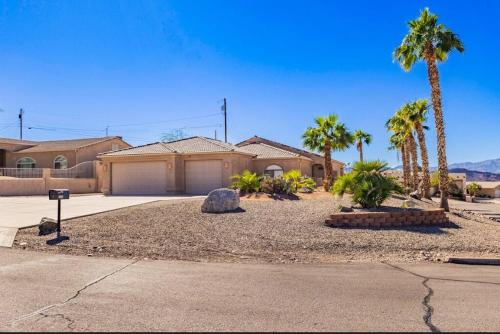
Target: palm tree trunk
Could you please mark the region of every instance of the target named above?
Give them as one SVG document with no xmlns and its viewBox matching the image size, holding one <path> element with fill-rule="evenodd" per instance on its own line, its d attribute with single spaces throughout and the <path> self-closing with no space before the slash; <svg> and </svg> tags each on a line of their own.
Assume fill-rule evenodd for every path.
<svg viewBox="0 0 500 334">
<path fill-rule="evenodd" d="M 437 68 L 435 56 L 431 46 L 429 46 L 426 53 L 428 76 L 431 88 L 432 103 L 435 117 L 435 123 L 437 138 L 438 168 L 439 172 L 441 200 L 440 207 L 445 209 L 445 211 L 449 211 L 448 198 L 448 169 L 446 153 L 444 122 L 441 101 L 441 95 L 439 79 L 439 73 Z"/>
<path fill-rule="evenodd" d="M 331 144 L 328 140 L 325 144 L 324 152 L 325 164 L 325 177 L 323 183 L 323 184 L 325 191 L 329 191 L 331 187 L 332 183 L 332 175 L 333 173 L 331 161 Z"/>
<path fill-rule="evenodd" d="M 358 148 L 360 156 L 360 161 L 363 162 L 363 147 L 362 142 L 359 142 L 358 144 Z"/>
<path fill-rule="evenodd" d="M 403 183 L 405 188 L 409 188 L 409 183 L 408 164 L 408 159 L 407 150 L 404 144 L 401 147 L 401 151 L 403 167 Z"/>
<path fill-rule="evenodd" d="M 429 169 L 428 154 L 425 140 L 425 136 L 423 127 L 421 123 L 417 122 L 415 126 L 418 138 L 421 153 L 422 165 L 422 172 L 423 190 L 422 197 L 429 199 L 431 198 L 430 193 L 430 176 Z"/>
<path fill-rule="evenodd" d="M 413 182 L 413 191 L 414 191 L 418 190 L 419 186 L 419 182 L 418 163 L 417 152 L 416 143 L 414 138 L 412 134 L 410 134 L 408 138 L 409 140 L 411 158 L 412 162 L 411 166 L 412 170 Z"/>
<path fill-rule="evenodd" d="M 405 150 L 407 165 L 406 163 L 407 172 L 408 184 L 408 188 L 413 189 L 414 187 L 411 170 L 411 152 L 412 150 L 409 137 L 407 137 L 405 143 Z"/>
</svg>

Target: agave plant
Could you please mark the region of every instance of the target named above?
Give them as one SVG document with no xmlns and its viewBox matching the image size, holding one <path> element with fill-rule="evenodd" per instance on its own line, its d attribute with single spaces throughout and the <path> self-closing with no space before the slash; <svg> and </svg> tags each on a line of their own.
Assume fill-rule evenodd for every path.
<svg viewBox="0 0 500 334">
<path fill-rule="evenodd" d="M 358 204 L 365 208 L 369 208 L 380 207 L 385 200 L 395 193 L 403 194 L 403 190 L 395 178 L 385 176 L 382 172 L 387 169 L 387 163 L 376 160 L 377 161 L 358 162 L 354 163 L 352 171 L 338 178 L 331 190 L 336 195 L 342 196 L 346 193 L 351 193 L 353 202 Z"/>
</svg>

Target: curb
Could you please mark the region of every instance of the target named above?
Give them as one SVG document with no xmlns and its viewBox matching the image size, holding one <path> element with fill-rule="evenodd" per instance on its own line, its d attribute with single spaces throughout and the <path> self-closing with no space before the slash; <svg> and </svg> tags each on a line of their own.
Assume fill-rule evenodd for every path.
<svg viewBox="0 0 500 334">
<path fill-rule="evenodd" d="M 450 263 L 458 264 L 471 265 L 487 265 L 500 266 L 500 258 L 495 259 L 479 258 L 449 258 L 447 262 Z"/>
</svg>

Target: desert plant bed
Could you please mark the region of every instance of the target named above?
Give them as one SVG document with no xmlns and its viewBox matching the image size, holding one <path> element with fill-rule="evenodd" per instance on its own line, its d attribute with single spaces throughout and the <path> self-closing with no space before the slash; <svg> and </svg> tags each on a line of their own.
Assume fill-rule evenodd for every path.
<svg viewBox="0 0 500 334">
<path fill-rule="evenodd" d="M 111 257 L 161 259 L 220 262 L 331 263 L 342 261 L 387 261 L 396 262 L 433 261 L 444 260 L 448 257 L 500 257 L 500 224 L 495 222 L 483 223 L 448 214 L 451 225 L 446 227 L 425 225 L 393 227 L 381 229 L 367 228 L 332 228 L 324 223 L 340 206 L 351 206 L 350 198 L 338 199 L 324 192 L 322 198 L 303 200 L 241 200 L 239 212 L 220 214 L 201 213 L 202 200 L 198 199 L 161 201 L 70 220 L 63 223 L 63 233 L 71 239 L 56 246 L 46 246 L 46 240 L 53 239 L 54 235 L 38 236 L 38 228 L 20 230 L 13 245 L 16 249 L 98 257 Z M 400 210 L 404 200 L 394 197 L 387 200 L 381 210 Z M 427 209 L 435 208 L 435 204 L 416 200 L 418 208 Z"/>
<path fill-rule="evenodd" d="M 333 214 L 326 220 L 326 224 L 333 227 L 364 228 L 379 228 L 423 225 L 430 226 L 445 226 L 450 223 L 443 209 L 437 208 L 435 209 L 406 209 L 385 211 L 367 212 L 357 212 L 337 213 Z"/>
</svg>

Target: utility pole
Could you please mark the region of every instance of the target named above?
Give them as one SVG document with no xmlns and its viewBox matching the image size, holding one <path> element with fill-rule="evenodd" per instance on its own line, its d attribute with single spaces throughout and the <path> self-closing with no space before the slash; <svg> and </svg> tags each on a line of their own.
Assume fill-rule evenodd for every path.
<svg viewBox="0 0 500 334">
<path fill-rule="evenodd" d="M 215 128 L 214 139 L 217 140 L 217 131 Z"/>
<path fill-rule="evenodd" d="M 19 114 L 20 128 L 20 140 L 24 139 L 23 138 L 23 116 L 24 112 L 22 108 L 21 107 Z"/>
<path fill-rule="evenodd" d="M 105 130 L 106 138 L 108 136 L 109 128 L 109 124 L 108 126 L 106 126 Z"/>
<path fill-rule="evenodd" d="M 225 97 L 223 101 L 224 120 L 224 125 L 225 137 L 225 141 L 227 144 L 227 102 Z"/>
</svg>

